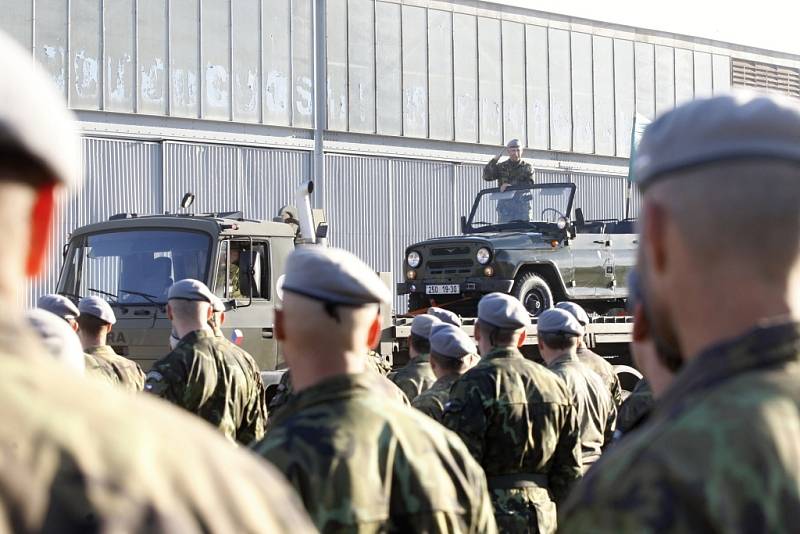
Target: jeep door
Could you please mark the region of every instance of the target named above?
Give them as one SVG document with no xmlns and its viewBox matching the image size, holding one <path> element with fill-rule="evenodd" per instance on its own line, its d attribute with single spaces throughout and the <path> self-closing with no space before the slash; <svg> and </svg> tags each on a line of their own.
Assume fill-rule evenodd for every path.
<svg viewBox="0 0 800 534">
<path fill-rule="evenodd" d="M 606 233 L 602 231 L 589 233 L 579 232 L 571 242 L 574 267 L 574 286 L 571 290 L 571 296 L 576 299 L 614 297 L 614 290 L 611 281 L 613 277 L 613 263 L 609 248 L 609 239 Z"/>
</svg>

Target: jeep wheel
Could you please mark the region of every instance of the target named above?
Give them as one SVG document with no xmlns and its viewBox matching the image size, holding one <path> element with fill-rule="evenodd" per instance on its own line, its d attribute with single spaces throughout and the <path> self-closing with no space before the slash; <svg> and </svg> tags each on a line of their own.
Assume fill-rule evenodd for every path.
<svg viewBox="0 0 800 534">
<path fill-rule="evenodd" d="M 430 306 L 430 302 L 427 296 L 423 294 L 419 293 L 410 293 L 408 301 L 408 313 L 412 313 L 418 310 L 422 309 L 426 309 Z"/>
<path fill-rule="evenodd" d="M 539 276 L 533 273 L 525 273 L 516 280 L 511 292 L 512 296 L 520 300 L 526 309 L 532 317 L 536 317 L 544 311 L 554 305 L 552 293 L 547 283 Z"/>
</svg>

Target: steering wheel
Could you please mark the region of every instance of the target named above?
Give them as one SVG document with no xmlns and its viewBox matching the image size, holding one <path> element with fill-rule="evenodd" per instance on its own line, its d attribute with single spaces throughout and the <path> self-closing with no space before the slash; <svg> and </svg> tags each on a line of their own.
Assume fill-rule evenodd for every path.
<svg viewBox="0 0 800 534">
<path fill-rule="evenodd" d="M 540 217 L 543 220 L 545 220 L 545 214 L 550 211 L 554 212 L 558 216 L 556 220 L 560 217 L 561 218 L 566 218 L 564 214 L 554 208 L 546 208 L 541 212 Z"/>
</svg>

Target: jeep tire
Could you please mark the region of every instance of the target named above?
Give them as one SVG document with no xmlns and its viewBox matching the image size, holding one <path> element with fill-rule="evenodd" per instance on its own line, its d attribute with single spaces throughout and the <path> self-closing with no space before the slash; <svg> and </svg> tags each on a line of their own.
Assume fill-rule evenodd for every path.
<svg viewBox="0 0 800 534">
<path fill-rule="evenodd" d="M 517 278 L 511 291 L 511 295 L 517 298 L 521 302 L 532 317 L 536 317 L 542 313 L 546 309 L 553 307 L 554 304 L 552 292 L 545 280 L 536 274 L 528 271 Z"/>
</svg>

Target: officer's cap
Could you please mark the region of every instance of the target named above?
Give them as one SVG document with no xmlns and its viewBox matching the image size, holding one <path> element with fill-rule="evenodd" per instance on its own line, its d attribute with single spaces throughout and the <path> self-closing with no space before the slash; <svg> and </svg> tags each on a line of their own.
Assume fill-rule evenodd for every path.
<svg viewBox="0 0 800 534">
<path fill-rule="evenodd" d="M 168 300 L 179 299 L 179 300 L 200 301 L 212 304 L 213 295 L 204 283 L 194 279 L 183 279 L 173 284 L 170 288 L 168 294 Z"/>
<path fill-rule="evenodd" d="M 25 318 L 30 327 L 35 331 L 47 352 L 51 356 L 79 374 L 84 374 L 85 364 L 84 355 L 79 338 L 69 325 L 58 316 L 44 309 L 31 309 L 26 312 Z"/>
<path fill-rule="evenodd" d="M 435 317 L 441 321 L 447 323 L 460 327 L 462 325 L 462 321 L 459 315 L 449 310 L 444 309 L 437 307 L 430 307 L 426 313 Z"/>
<path fill-rule="evenodd" d="M 588 325 L 590 321 L 589 317 L 584 308 L 576 303 L 569 301 L 563 301 L 558 303 L 555 307 L 559 309 L 565 310 L 575 317 L 582 326 Z"/>
<path fill-rule="evenodd" d="M 422 338 L 429 339 L 431 334 L 431 330 L 434 325 L 441 323 L 440 320 L 432 315 L 426 314 L 421 314 L 414 317 L 411 327 L 411 333 Z"/>
<path fill-rule="evenodd" d="M 5 159 L 24 158 L 42 166 L 48 171 L 52 180 L 70 186 L 78 185 L 81 177 L 79 140 L 74 125 L 74 116 L 66 110 L 63 94 L 59 93 L 52 81 L 32 60 L 30 51 L 26 51 L 5 34 L 0 31 L 0 70 L 3 74 L 0 78 L 0 151 Z"/>
<path fill-rule="evenodd" d="M 668 173 L 715 162 L 748 158 L 772 158 L 800 162 L 800 103 L 784 97 L 746 92 L 737 92 L 729 95 L 696 100 L 680 106 L 662 116 L 648 126 L 643 135 L 634 158 L 634 180 L 644 189 Z"/>
<path fill-rule="evenodd" d="M 539 316 L 537 326 L 537 332 L 542 333 L 556 333 L 574 336 L 583 336 L 585 332 L 584 329 L 575 317 L 571 313 L 559 308 L 552 308 L 546 310 Z"/>
<path fill-rule="evenodd" d="M 507 148 L 521 148 L 520 140 L 516 139 L 512 139 L 506 144 Z"/>
<path fill-rule="evenodd" d="M 115 315 L 110 305 L 104 299 L 94 296 L 88 296 L 90 297 L 85 297 L 80 300 L 78 308 L 82 315 L 91 315 L 107 323 L 112 325 L 116 323 Z"/>
<path fill-rule="evenodd" d="M 216 295 L 212 293 L 211 296 L 211 303 L 213 311 L 216 313 L 226 312 L 226 308 L 224 302 Z"/>
<path fill-rule="evenodd" d="M 68 298 L 62 295 L 56 294 L 47 294 L 40 297 L 37 302 L 37 308 L 45 310 L 65 320 L 76 319 L 80 314 L 79 308 Z"/>
<path fill-rule="evenodd" d="M 460 328 L 450 324 L 441 322 L 433 327 L 430 338 L 431 352 L 441 357 L 456 359 L 461 359 L 468 355 L 477 353 L 477 349 L 471 338 Z"/>
<path fill-rule="evenodd" d="M 527 311 L 519 300 L 509 295 L 496 292 L 488 294 L 481 299 L 478 306 L 478 317 L 479 321 L 501 329 L 515 330 L 530 326 L 530 317 Z"/>
<path fill-rule="evenodd" d="M 341 249 L 318 246 L 308 246 L 294 250 L 287 259 L 286 276 L 282 289 L 333 305 L 361 306 L 373 303 L 390 302 L 392 293 L 370 267 L 353 254 Z"/>
</svg>

